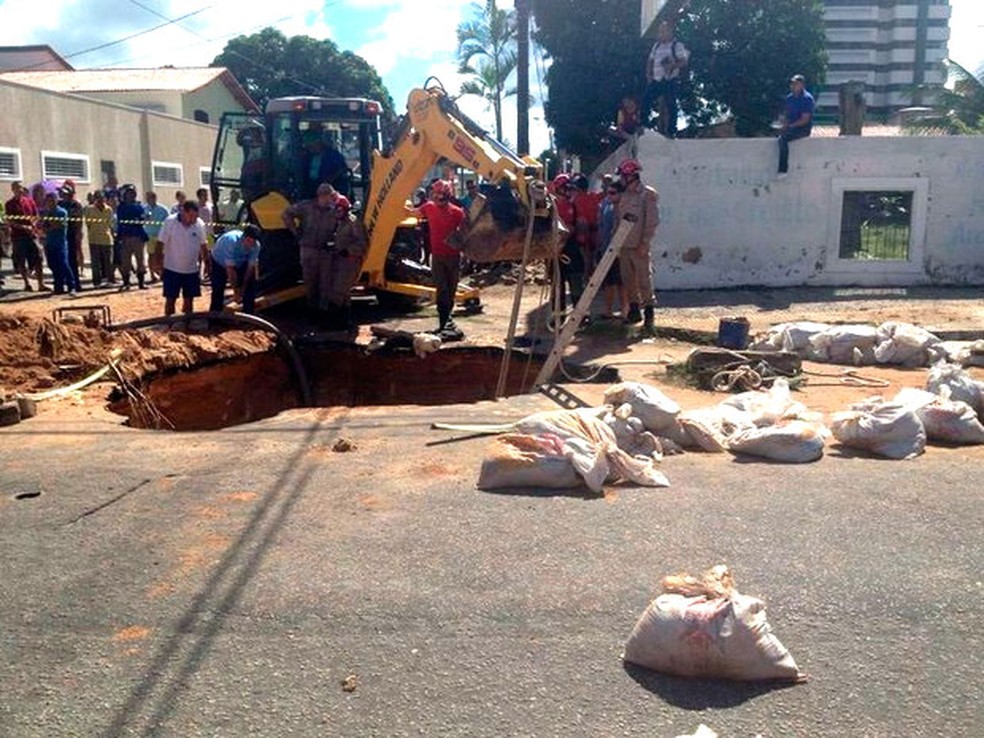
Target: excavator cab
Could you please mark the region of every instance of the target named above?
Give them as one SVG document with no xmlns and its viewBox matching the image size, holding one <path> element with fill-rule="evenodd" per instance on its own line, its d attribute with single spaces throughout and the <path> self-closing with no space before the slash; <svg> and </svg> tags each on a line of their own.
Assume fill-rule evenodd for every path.
<svg viewBox="0 0 984 738">
<path fill-rule="evenodd" d="M 264 230 L 260 262 L 260 293 L 295 286 L 300 278 L 299 254 L 295 239 L 282 227 L 281 214 L 288 204 L 314 197 L 317 185 L 326 180 L 353 203 L 364 203 L 368 193 L 372 152 L 380 147 L 380 104 L 374 101 L 358 98 L 286 97 L 269 101 L 263 116 L 243 113 L 227 113 L 223 115 L 213 158 L 211 187 L 213 202 L 218 203 L 216 223 L 221 228 L 248 221 L 257 222 Z"/>
</svg>

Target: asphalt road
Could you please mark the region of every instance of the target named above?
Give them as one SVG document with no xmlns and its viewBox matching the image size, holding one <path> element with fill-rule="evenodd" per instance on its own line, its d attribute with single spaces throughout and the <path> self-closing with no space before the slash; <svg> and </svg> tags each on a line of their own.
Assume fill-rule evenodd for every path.
<svg viewBox="0 0 984 738">
<path fill-rule="evenodd" d="M 982 557 L 981 453 L 939 448 L 909 463 L 845 457 L 832 450 L 821 462 L 800 467 L 735 461 L 730 456 L 690 454 L 665 460 L 670 489 L 612 488 L 602 499 L 581 493 L 493 494 L 474 490 L 485 439 L 428 445 L 456 434 L 428 429 L 432 420 L 495 421 L 550 407 L 543 398 L 516 398 L 498 405 L 291 413 L 250 426 L 210 433 L 174 434 L 128 430 L 101 413 L 71 422 L 48 413 L 0 433 L 0 735 L 7 736 L 615 736 L 677 736 L 705 723 L 724 736 L 972 736 L 984 733 L 981 685 Z M 619 658 L 623 642 L 665 574 L 729 563 L 742 591 L 766 599 L 772 629 L 812 680 L 793 687 L 690 681 L 625 668 Z M 355 440 L 356 450 L 337 454 L 330 447 L 339 436 Z M 354 674 L 354 692 L 341 684 Z"/>
</svg>

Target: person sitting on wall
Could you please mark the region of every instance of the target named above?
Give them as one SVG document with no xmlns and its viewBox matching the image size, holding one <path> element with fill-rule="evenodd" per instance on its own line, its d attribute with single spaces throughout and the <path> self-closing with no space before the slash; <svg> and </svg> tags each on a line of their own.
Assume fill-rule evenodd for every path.
<svg viewBox="0 0 984 738">
<path fill-rule="evenodd" d="M 805 89 L 805 78 L 799 74 L 795 74 L 790 80 L 790 92 L 785 99 L 785 108 L 783 121 L 780 133 L 778 137 L 779 151 L 778 179 L 783 179 L 787 176 L 789 159 L 789 142 L 810 136 L 812 130 L 813 116 L 815 104 L 813 96 Z"/>
</svg>

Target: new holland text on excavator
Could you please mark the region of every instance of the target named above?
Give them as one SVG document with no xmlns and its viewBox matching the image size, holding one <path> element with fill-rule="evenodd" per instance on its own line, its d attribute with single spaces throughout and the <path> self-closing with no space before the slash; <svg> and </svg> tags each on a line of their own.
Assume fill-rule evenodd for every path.
<svg viewBox="0 0 984 738">
<path fill-rule="evenodd" d="M 521 260 L 529 239 L 529 259 L 556 257 L 563 235 L 551 197 L 545 191 L 542 165 L 533 158 L 516 154 L 463 114 L 436 80 L 410 92 L 407 108 L 388 144 L 383 144 L 381 106 L 375 101 L 358 98 L 297 97 L 271 99 L 262 114 L 226 113 L 222 119 L 213 156 L 211 192 L 216 208 L 215 221 L 221 228 L 252 221 L 263 229 L 259 290 L 268 305 L 301 296 L 299 246 L 280 218 L 289 204 L 313 197 L 319 183 L 327 181 L 359 207 L 370 244 L 352 290 L 357 294 L 373 294 L 381 299 L 432 300 L 435 295 L 429 268 L 417 261 L 418 219 L 408 210 L 408 201 L 437 165 L 461 167 L 483 180 L 485 195 L 470 207 L 467 230 L 457 240 L 466 258 L 476 262 Z M 478 289 L 460 285 L 455 303 L 465 308 L 480 309 Z"/>
</svg>

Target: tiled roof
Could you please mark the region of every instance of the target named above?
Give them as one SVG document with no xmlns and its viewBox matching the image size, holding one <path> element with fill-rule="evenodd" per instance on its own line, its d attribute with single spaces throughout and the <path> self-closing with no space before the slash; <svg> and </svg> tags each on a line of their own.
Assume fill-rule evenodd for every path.
<svg viewBox="0 0 984 738">
<path fill-rule="evenodd" d="M 0 73 L 0 79 L 52 91 L 70 93 L 140 91 L 166 91 L 189 92 L 196 90 L 219 78 L 246 108 L 255 110 L 256 106 L 229 71 L 223 67 L 191 67 L 187 68 L 164 67 L 148 69 L 96 69 L 65 71 L 29 71 Z"/>
</svg>

